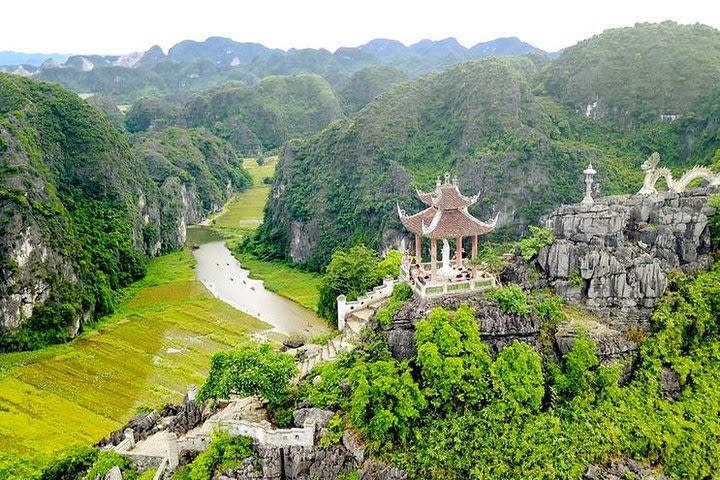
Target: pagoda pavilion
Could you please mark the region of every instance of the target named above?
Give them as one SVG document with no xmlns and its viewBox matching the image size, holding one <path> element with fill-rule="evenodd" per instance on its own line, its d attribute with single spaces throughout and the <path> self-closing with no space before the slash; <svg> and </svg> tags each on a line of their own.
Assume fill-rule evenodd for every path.
<svg viewBox="0 0 720 480">
<path fill-rule="evenodd" d="M 417 195 L 427 208 L 413 215 L 406 215 L 404 210 L 397 206 L 399 216 L 402 223 L 406 228 L 415 234 L 415 255 L 416 265 L 422 266 L 421 238 L 426 237 L 430 239 L 430 272 L 425 278 L 434 282 L 449 276 L 447 270 L 449 266 L 449 245 L 446 239 L 455 239 L 454 270 L 463 269 L 462 242 L 464 237 L 471 237 L 471 255 L 474 260 L 477 255 L 478 236 L 494 231 L 498 219 L 497 214 L 494 219 L 488 222 L 482 222 L 466 211 L 469 207 L 477 202 L 478 196 L 468 197 L 459 192 L 457 177 L 450 180 L 450 173 L 445 173 L 444 182 L 438 177 L 434 192 L 426 193 L 417 191 Z M 437 249 L 438 240 L 442 240 L 444 245 L 442 268 L 438 272 Z"/>
</svg>

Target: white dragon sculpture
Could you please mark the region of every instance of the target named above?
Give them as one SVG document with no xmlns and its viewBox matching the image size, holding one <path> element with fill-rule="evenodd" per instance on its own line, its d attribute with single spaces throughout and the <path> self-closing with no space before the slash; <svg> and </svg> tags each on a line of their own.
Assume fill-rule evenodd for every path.
<svg viewBox="0 0 720 480">
<path fill-rule="evenodd" d="M 659 152 L 655 152 L 640 166 L 645 173 L 645 176 L 642 189 L 637 193 L 640 195 L 648 195 L 657 193 L 655 185 L 661 177 L 665 177 L 666 182 L 669 190 L 677 193 L 683 192 L 692 181 L 696 179 L 703 179 L 707 181 L 710 186 L 720 186 L 720 174 L 713 173 L 709 168 L 701 166 L 696 166 L 682 175 L 680 179 L 674 181 L 671 171 L 666 167 L 656 168 L 660 160 Z"/>
</svg>

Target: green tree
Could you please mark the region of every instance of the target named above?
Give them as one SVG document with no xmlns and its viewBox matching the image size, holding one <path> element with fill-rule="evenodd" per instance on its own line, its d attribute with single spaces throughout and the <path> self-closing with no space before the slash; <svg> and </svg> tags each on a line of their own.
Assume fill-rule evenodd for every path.
<svg viewBox="0 0 720 480">
<path fill-rule="evenodd" d="M 381 261 L 377 264 L 375 275 L 380 281 L 386 277 L 398 278 L 399 274 L 399 269 L 402 259 L 402 253 L 397 250 L 390 250 Z"/>
<path fill-rule="evenodd" d="M 384 274 L 390 272 L 394 256 L 385 263 L 381 262 L 376 253 L 362 244 L 351 248 L 347 251 L 343 250 L 336 250 L 333 255 L 319 286 L 318 315 L 330 321 L 336 321 L 336 308 L 337 296 L 342 294 L 346 296 L 348 300 L 355 300 L 359 296 L 376 286 L 380 284 Z M 382 269 L 377 268 L 382 264 Z"/>
<path fill-rule="evenodd" d="M 406 362 L 398 362 L 394 360 L 382 361 L 371 363 L 359 363 L 353 370 L 351 377 L 353 391 L 350 406 L 350 421 L 365 434 L 370 442 L 376 446 L 399 440 L 404 441 L 409 435 L 413 422 L 419 418 L 426 407 L 427 403 L 412 375 Z"/>
<path fill-rule="evenodd" d="M 451 317 L 446 310 L 437 307 L 426 319 L 419 322 L 416 326 L 415 340 L 418 348 L 417 361 L 421 369 L 423 392 L 428 400 L 436 409 L 447 412 L 457 411 L 470 407 L 478 407 L 487 399 L 490 389 L 490 366 L 492 362 L 488 347 L 480 340 L 478 327 L 473 308 L 463 304 Z"/>
<path fill-rule="evenodd" d="M 198 397 L 199 402 L 211 399 L 228 398 L 230 394 L 259 395 L 271 402 L 280 402 L 288 389 L 290 380 L 297 370 L 293 356 L 283 353 L 274 351 L 268 342 L 260 345 L 254 344 L 244 345 L 233 351 L 216 353 L 212 356 L 209 375 L 199 392 Z"/>
<path fill-rule="evenodd" d="M 539 354 L 526 343 L 517 341 L 502 350 L 493 364 L 492 369 L 493 388 L 497 398 L 495 405 L 499 412 L 506 415 L 530 414 L 538 412 L 541 406 L 544 393 L 544 378 Z"/>
<path fill-rule="evenodd" d="M 530 225 L 529 229 L 531 235 L 520 240 L 518 245 L 520 249 L 522 257 L 525 261 L 529 261 L 539 253 L 539 252 L 544 246 L 551 245 L 555 240 L 553 232 L 549 229 Z"/>
<path fill-rule="evenodd" d="M 530 307 L 527 301 L 527 297 L 521 287 L 515 284 L 510 284 L 505 287 L 491 292 L 489 296 L 497 300 L 500 308 L 505 314 L 520 315 L 527 315 L 530 311 Z"/>
<path fill-rule="evenodd" d="M 253 448 L 253 442 L 251 438 L 240 436 L 231 437 L 227 432 L 219 431 L 215 435 L 207 450 L 198 455 L 191 463 L 177 471 L 173 476 L 172 480 L 211 480 L 219 470 L 237 468 L 243 460 L 256 454 Z"/>
</svg>

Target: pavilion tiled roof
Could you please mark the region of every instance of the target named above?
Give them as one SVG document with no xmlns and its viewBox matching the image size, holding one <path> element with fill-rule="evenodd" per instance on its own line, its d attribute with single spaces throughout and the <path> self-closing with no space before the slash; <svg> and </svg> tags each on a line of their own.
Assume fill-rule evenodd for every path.
<svg viewBox="0 0 720 480">
<path fill-rule="evenodd" d="M 482 222 L 467 212 L 467 207 L 477 202 L 477 197 L 466 197 L 460 193 L 456 179 L 451 183 L 446 173 L 444 185 L 438 181 L 435 191 L 430 193 L 417 192 L 420 199 L 429 207 L 424 210 L 408 217 L 398 204 L 398 213 L 403 224 L 407 229 L 418 235 L 436 239 L 451 238 L 462 236 L 482 235 L 494 230 L 497 220 L 497 215 L 491 222 Z"/>
<path fill-rule="evenodd" d="M 468 197 L 462 194 L 459 190 L 456 179 L 451 184 L 446 176 L 446 184 L 441 184 L 439 178 L 435 191 L 427 193 L 415 191 L 422 202 L 429 206 L 433 206 L 442 210 L 457 209 L 466 208 L 476 203 L 478 196 Z"/>
</svg>

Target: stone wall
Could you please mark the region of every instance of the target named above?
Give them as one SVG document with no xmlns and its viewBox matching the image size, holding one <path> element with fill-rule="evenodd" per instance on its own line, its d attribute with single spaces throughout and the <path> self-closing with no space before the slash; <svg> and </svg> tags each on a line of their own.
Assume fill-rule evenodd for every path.
<svg viewBox="0 0 720 480">
<path fill-rule="evenodd" d="M 602 198 L 591 205 L 576 204 L 562 206 L 545 219 L 546 224 L 555 234 L 556 242 L 540 250 L 538 262 L 554 290 L 568 301 L 583 304 L 591 311 L 608 319 L 609 325 L 622 331 L 636 327 L 649 328 L 648 319 L 668 283 L 668 274 L 675 270 L 689 273 L 708 268 L 712 262 L 708 217 L 716 213 L 708 204 L 710 195 L 720 192 L 720 187 L 692 189 L 683 193 L 665 192 L 644 196 L 618 196 Z"/>
<path fill-rule="evenodd" d="M 348 315 L 355 311 L 364 309 L 369 305 L 391 296 L 395 286 L 399 280 L 388 277 L 383 280 L 383 284 L 374 288 L 358 298 L 357 300 L 351 301 L 347 301 L 345 295 L 338 295 L 337 300 L 338 328 L 341 332 L 345 325 L 345 321 Z"/>
</svg>

